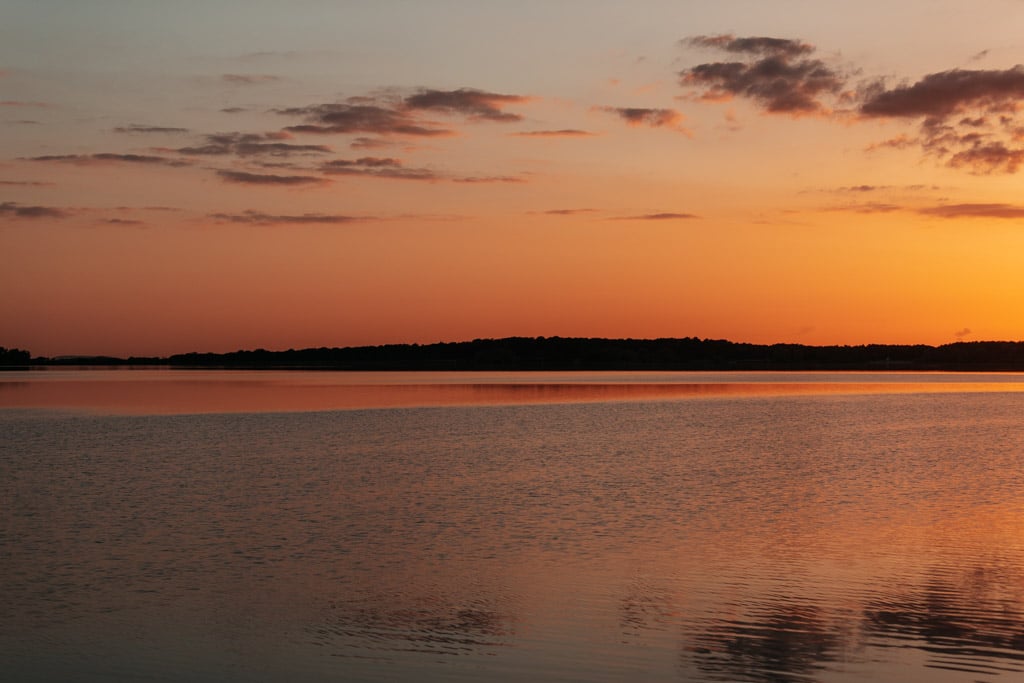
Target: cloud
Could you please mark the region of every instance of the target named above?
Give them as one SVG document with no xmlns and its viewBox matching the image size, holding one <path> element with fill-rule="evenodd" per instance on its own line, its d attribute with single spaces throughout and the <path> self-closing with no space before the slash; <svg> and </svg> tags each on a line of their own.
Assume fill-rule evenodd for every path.
<svg viewBox="0 0 1024 683">
<path fill-rule="evenodd" d="M 452 180 L 458 183 L 479 184 L 490 183 L 523 183 L 527 180 L 519 176 L 505 176 L 473 176 L 453 177 Z"/>
<path fill-rule="evenodd" d="M 301 133 L 326 134 L 365 133 L 385 135 L 390 134 L 417 136 L 439 136 L 453 134 L 450 130 L 422 124 L 407 111 L 371 104 L 328 103 L 301 107 L 275 110 L 278 114 L 301 117 L 310 123 L 285 127 L 289 131 Z"/>
<path fill-rule="evenodd" d="M 339 175 L 368 176 L 372 177 L 405 180 L 418 180 L 433 181 L 442 179 L 441 175 L 429 169 L 421 168 L 405 168 L 400 160 L 393 158 L 369 157 L 362 157 L 355 160 L 332 160 L 321 165 L 320 170 L 326 174 Z"/>
<path fill-rule="evenodd" d="M 415 168 L 405 167 L 399 159 L 388 157 L 368 157 L 351 160 L 341 159 L 325 162 L 319 167 L 322 172 L 329 175 L 343 175 L 402 180 L 433 181 L 448 181 L 460 183 L 520 183 L 525 181 L 522 177 L 514 176 L 457 176 L 425 168 Z"/>
<path fill-rule="evenodd" d="M 861 114 L 868 117 L 935 117 L 943 119 L 952 115 L 975 111 L 991 113 L 1014 111 L 1018 101 L 1024 98 L 1024 66 L 1019 65 L 1005 70 L 965 70 L 957 69 L 927 75 L 913 85 L 903 85 L 888 89 L 876 83 L 867 94 L 859 109 Z"/>
<path fill-rule="evenodd" d="M 471 88 L 463 88 L 451 91 L 424 89 L 406 97 L 392 96 L 381 101 L 374 97 L 361 96 L 348 98 L 345 102 L 320 104 L 274 110 L 278 114 L 303 118 L 307 123 L 285 127 L 289 131 L 301 133 L 324 134 L 366 133 L 374 135 L 403 135 L 424 137 L 450 135 L 453 131 L 421 118 L 422 112 L 438 112 L 451 115 L 460 115 L 475 121 L 514 122 L 522 120 L 520 115 L 504 111 L 504 106 L 528 102 L 532 99 L 526 96 L 494 93 Z"/>
<path fill-rule="evenodd" d="M 146 224 L 142 221 L 130 219 L 110 218 L 103 221 L 106 224 L 114 225 L 131 226 L 137 226 L 144 225 Z"/>
<path fill-rule="evenodd" d="M 922 215 L 946 218 L 987 218 L 1020 219 L 1024 218 L 1024 205 L 1016 205 L 1001 203 L 961 203 L 922 208 L 916 211 Z"/>
<path fill-rule="evenodd" d="M 39 101 L 24 101 L 4 100 L 0 102 L 0 107 L 37 107 L 44 108 L 52 106 L 51 104 Z"/>
<path fill-rule="evenodd" d="M 641 215 L 617 217 L 612 220 L 633 220 L 656 221 L 687 220 L 701 218 L 695 214 L 685 213 L 680 213 L 664 212 L 662 213 L 645 214 Z"/>
<path fill-rule="evenodd" d="M 21 186 L 44 187 L 54 186 L 54 183 L 41 181 L 22 181 L 0 180 L 0 186 Z"/>
<path fill-rule="evenodd" d="M 321 224 L 334 225 L 373 220 L 369 218 L 344 215 L 307 213 L 298 215 L 273 215 L 251 210 L 238 214 L 216 213 L 209 216 L 219 221 L 242 224 L 263 225 L 298 224 Z"/>
<path fill-rule="evenodd" d="M 596 209 L 586 208 L 576 208 L 574 209 L 553 209 L 539 212 L 544 215 L 563 216 L 569 216 L 596 212 Z"/>
<path fill-rule="evenodd" d="M 503 111 L 502 106 L 509 104 L 519 104 L 527 102 L 531 99 L 524 96 L 492 93 L 470 88 L 463 88 L 449 91 L 425 89 L 404 99 L 404 108 L 411 110 L 429 110 L 452 114 L 460 114 L 475 120 L 484 120 L 500 122 L 513 122 L 522 120 L 522 116 Z"/>
<path fill-rule="evenodd" d="M 529 131 L 513 133 L 511 135 L 522 137 L 539 137 L 543 138 L 558 137 L 584 137 L 595 136 L 595 133 L 578 129 L 561 129 L 559 130 L 545 130 Z"/>
<path fill-rule="evenodd" d="M 919 136 L 913 139 L 905 137 L 874 146 L 918 146 L 927 154 L 943 159 L 951 167 L 981 174 L 1018 172 L 1024 159 L 1024 148 L 1016 144 L 1021 142 L 1024 123 L 1019 114 L 1024 104 L 1024 66 L 1018 65 L 1008 69 L 982 70 L 955 69 L 926 75 L 915 83 L 887 87 L 881 80 L 864 88 L 858 112 L 865 119 L 919 119 Z"/>
<path fill-rule="evenodd" d="M 81 165 L 92 165 L 98 162 L 121 162 L 135 164 L 158 165 L 173 167 L 187 166 L 190 162 L 183 160 L 150 155 L 107 153 L 97 153 L 89 155 L 48 155 L 24 158 L 25 160 L 41 162 L 56 162 L 71 163 Z"/>
<path fill-rule="evenodd" d="M 757 37 L 737 38 L 731 35 L 719 35 L 715 36 L 696 36 L 682 42 L 699 47 L 716 49 L 728 52 L 764 55 L 780 54 L 792 57 L 813 53 L 814 49 L 812 45 L 795 40 L 766 37 Z"/>
<path fill-rule="evenodd" d="M 965 327 L 955 332 L 954 335 L 957 338 L 962 338 L 972 334 L 972 329 Z"/>
<path fill-rule="evenodd" d="M 228 182 L 243 184 L 264 185 L 295 186 L 321 184 L 328 182 L 327 180 L 316 176 L 294 175 L 256 174 L 247 172 L 228 170 L 216 170 L 217 175 Z"/>
<path fill-rule="evenodd" d="M 115 127 L 113 131 L 119 133 L 187 133 L 189 129 L 176 127 L 148 126 L 137 124 L 129 124 L 131 125 L 120 127 Z"/>
<path fill-rule="evenodd" d="M 247 111 L 247 109 L 243 107 L 234 106 L 220 109 L 221 112 L 230 114 L 239 113 Z"/>
<path fill-rule="evenodd" d="M 831 207 L 825 210 L 834 211 L 840 211 L 866 214 L 889 213 L 903 210 L 906 208 L 896 204 L 881 202 L 866 202 L 864 203 L 853 204 L 836 207 Z"/>
<path fill-rule="evenodd" d="M 1002 171 L 1008 173 L 1016 173 L 1024 160 L 1024 148 L 1011 149 L 1001 142 L 988 142 L 975 144 L 950 156 L 947 164 L 954 168 L 967 168 L 977 174 L 985 174 Z"/>
<path fill-rule="evenodd" d="M 65 218 L 69 214 L 64 210 L 51 207 L 21 205 L 13 202 L 2 202 L 0 205 L 0 216 L 8 216 L 18 218 L 36 219 L 41 218 Z"/>
<path fill-rule="evenodd" d="M 684 132 L 689 132 L 681 125 L 684 119 L 683 115 L 674 109 L 654 108 L 636 108 L 600 107 L 599 110 L 614 114 L 631 126 L 639 126 L 644 125 L 655 128 L 664 127 Z"/>
<path fill-rule="evenodd" d="M 683 42 L 697 48 L 709 48 L 742 56 L 742 61 L 713 62 L 703 63 L 679 72 L 680 83 L 685 87 L 701 89 L 701 99 L 710 100 L 729 99 L 736 96 L 748 98 L 768 112 L 796 115 L 828 112 L 825 97 L 837 97 L 844 91 L 848 76 L 811 55 L 816 51 L 813 45 L 794 40 L 765 37 L 738 38 L 731 35 L 697 36 Z"/>
<path fill-rule="evenodd" d="M 389 141 L 381 139 L 365 137 L 358 137 L 351 142 L 349 146 L 352 149 L 379 149 L 391 146 L 393 143 Z"/>
<path fill-rule="evenodd" d="M 225 74 L 220 78 L 226 82 L 235 85 L 255 85 L 268 83 L 282 80 L 279 76 L 263 74 Z"/>
<path fill-rule="evenodd" d="M 277 142 L 276 140 L 291 138 L 288 134 L 277 133 L 253 134 L 233 132 L 205 135 L 205 144 L 199 146 L 190 146 L 177 149 L 179 153 L 189 155 L 211 155 L 216 156 L 232 154 L 241 156 L 268 155 L 278 157 L 332 153 L 331 148 L 323 145 L 308 145 Z"/>
</svg>

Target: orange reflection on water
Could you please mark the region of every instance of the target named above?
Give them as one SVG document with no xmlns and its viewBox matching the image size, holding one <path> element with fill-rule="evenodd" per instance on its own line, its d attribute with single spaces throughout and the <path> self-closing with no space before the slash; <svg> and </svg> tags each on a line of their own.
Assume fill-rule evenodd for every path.
<svg viewBox="0 0 1024 683">
<path fill-rule="evenodd" d="M 199 371 L 106 369 L 0 373 L 0 408 L 39 408 L 76 409 L 127 414 L 186 414 L 228 412 L 284 412 L 428 406 L 536 404 L 672 400 L 699 398 L 840 394 L 866 394 L 1024 391 L 1024 377 L 1009 375 L 976 376 L 938 375 L 933 373 L 901 374 L 888 381 L 878 374 L 838 373 L 827 374 L 803 373 L 596 373 L 577 375 L 570 373 L 347 373 L 276 371 Z"/>
</svg>

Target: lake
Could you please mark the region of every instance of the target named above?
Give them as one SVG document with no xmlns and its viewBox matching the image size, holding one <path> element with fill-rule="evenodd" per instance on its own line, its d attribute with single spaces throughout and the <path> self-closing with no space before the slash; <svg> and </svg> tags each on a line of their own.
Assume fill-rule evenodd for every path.
<svg viewBox="0 0 1024 683">
<path fill-rule="evenodd" d="M 965 681 L 1024 680 L 1024 375 L 923 373 L 371 373 L 63 369 L 0 373 L 0 577 L 5 615 L 0 622 L 0 678 L 15 681 Z"/>
</svg>

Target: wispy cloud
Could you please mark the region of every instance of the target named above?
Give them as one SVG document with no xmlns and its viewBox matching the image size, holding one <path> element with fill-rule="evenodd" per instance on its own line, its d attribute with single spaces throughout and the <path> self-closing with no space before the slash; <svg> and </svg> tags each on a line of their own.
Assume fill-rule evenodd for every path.
<svg viewBox="0 0 1024 683">
<path fill-rule="evenodd" d="M 250 156 L 265 155 L 279 157 L 298 155 L 314 155 L 332 153 L 331 147 L 323 145 L 316 145 L 285 143 L 278 140 L 291 138 L 290 135 L 277 132 L 273 133 L 258 134 L 232 132 L 206 135 L 204 144 L 196 146 L 189 146 L 177 149 L 179 153 L 187 155 L 199 155 L 220 156 L 227 155 Z"/>
<path fill-rule="evenodd" d="M 18 218 L 34 219 L 51 218 L 65 218 L 70 214 L 65 210 L 51 207 L 27 205 L 23 205 L 13 202 L 2 202 L 0 205 L 0 216 L 6 216 Z"/>
<path fill-rule="evenodd" d="M 259 174 L 241 171 L 220 169 L 216 171 L 217 175 L 227 182 L 242 184 L 278 186 L 297 186 L 323 184 L 329 182 L 325 179 L 317 176 L 293 175 Z"/>
<path fill-rule="evenodd" d="M 363 137 L 356 137 L 349 145 L 350 148 L 355 150 L 358 149 L 380 149 L 389 147 L 393 145 L 392 141 L 377 138 Z"/>
<path fill-rule="evenodd" d="M 299 133 L 328 134 L 365 133 L 383 135 L 393 134 L 415 136 L 440 136 L 453 134 L 451 130 L 437 127 L 431 124 L 423 124 L 409 112 L 373 104 L 326 103 L 301 107 L 295 107 L 275 110 L 279 114 L 304 118 L 309 123 L 285 127 L 286 130 Z"/>
<path fill-rule="evenodd" d="M 628 216 L 615 217 L 611 220 L 623 220 L 662 221 L 685 220 L 697 219 L 701 216 L 689 213 L 661 212 L 663 213 L 656 213 Z"/>
<path fill-rule="evenodd" d="M 520 176 L 502 175 L 491 175 L 489 176 L 461 176 L 452 178 L 453 182 L 470 184 L 509 183 L 515 184 L 527 182 L 525 178 Z"/>
<path fill-rule="evenodd" d="M 187 166 L 190 162 L 185 160 L 149 155 L 110 153 L 98 153 L 89 155 L 47 155 L 23 158 L 25 160 L 37 162 L 50 162 L 69 163 L 81 165 L 91 165 L 108 162 L 153 165 L 159 165 L 173 167 Z"/>
<path fill-rule="evenodd" d="M 0 107 L 32 107 L 45 108 L 53 106 L 52 104 L 39 101 L 27 101 L 5 100 L 0 100 Z"/>
<path fill-rule="evenodd" d="M 556 130 L 540 130 L 511 133 L 511 135 L 521 137 L 536 137 L 541 138 L 564 137 L 591 137 L 597 135 L 595 133 L 579 129 L 560 129 Z"/>
<path fill-rule="evenodd" d="M 280 115 L 302 117 L 307 123 L 285 127 L 286 130 L 299 133 L 328 134 L 366 133 L 373 135 L 400 135 L 425 137 L 450 135 L 455 132 L 423 117 L 423 113 L 437 113 L 462 116 L 471 121 L 514 122 L 522 120 L 523 116 L 503 110 L 508 105 L 526 103 L 533 98 L 520 95 L 495 93 L 471 88 L 462 88 L 455 90 L 440 90 L 423 88 L 411 95 L 403 97 L 392 94 L 382 98 L 364 96 L 352 97 L 343 102 L 317 104 L 301 107 L 293 107 L 274 110 Z"/>
<path fill-rule="evenodd" d="M 513 122 L 522 120 L 522 116 L 504 111 L 503 107 L 510 104 L 521 104 L 531 100 L 527 96 L 494 93 L 470 88 L 462 88 L 449 91 L 424 89 L 414 95 L 404 98 L 404 108 L 411 110 L 429 110 L 462 115 L 474 120 L 483 120 L 501 122 Z"/>
<path fill-rule="evenodd" d="M 683 126 L 684 116 L 679 112 L 673 109 L 665 108 L 608 107 L 599 107 L 598 110 L 613 114 L 617 116 L 631 126 L 646 126 L 654 128 L 666 128 L 690 134 Z"/>
<path fill-rule="evenodd" d="M 142 134 L 155 133 L 185 133 L 189 132 L 187 128 L 156 126 L 150 126 L 138 124 L 131 124 L 127 126 L 115 127 L 113 131 L 119 133 L 138 133 Z"/>
<path fill-rule="evenodd" d="M 1024 205 L 1015 205 L 1003 203 L 961 203 L 922 208 L 916 211 L 922 215 L 946 218 L 986 218 L 1019 219 L 1024 218 Z"/>
<path fill-rule="evenodd" d="M 264 225 L 302 224 L 313 224 L 336 225 L 375 220 L 371 218 L 332 214 L 309 213 L 294 215 L 276 215 L 250 210 L 240 214 L 218 213 L 210 214 L 211 218 L 220 221 L 241 224 Z"/>
<path fill-rule="evenodd" d="M 845 89 L 848 75 L 813 55 L 816 50 L 813 45 L 796 40 L 767 37 L 736 37 L 732 35 L 694 36 L 682 42 L 693 47 L 711 49 L 737 55 L 738 60 L 702 63 L 679 72 L 680 82 L 683 86 L 700 90 L 702 99 L 723 100 L 737 96 L 749 99 L 768 112 L 798 115 L 827 112 L 829 108 L 824 98 L 838 96 Z"/>
<path fill-rule="evenodd" d="M 538 212 L 543 215 L 562 216 L 571 216 L 597 212 L 597 209 L 587 208 L 571 208 L 569 209 L 552 209 Z"/>
<path fill-rule="evenodd" d="M 456 175 L 427 168 L 406 167 L 400 159 L 389 157 L 371 157 L 367 156 L 352 160 L 340 159 L 325 162 L 319 167 L 322 172 L 329 175 L 354 176 L 399 180 L 430 181 L 446 181 L 460 183 L 521 183 L 526 181 L 524 177 L 508 175 Z"/>
<path fill-rule="evenodd" d="M 55 184 L 51 182 L 37 181 L 15 180 L 0 180 L 0 186 L 17 186 L 40 187 L 51 187 Z"/>
<path fill-rule="evenodd" d="M 279 76 L 264 74 L 238 74 L 230 73 L 221 75 L 222 80 L 233 85 L 256 85 L 274 82 L 282 80 Z"/>
<path fill-rule="evenodd" d="M 393 158 L 371 157 L 362 157 L 354 160 L 348 160 L 342 159 L 329 161 L 321 165 L 320 170 L 325 173 L 332 175 L 368 176 L 372 177 L 405 180 L 415 180 L 434 181 L 444 178 L 433 170 L 424 168 L 406 168 L 400 160 Z"/>
</svg>

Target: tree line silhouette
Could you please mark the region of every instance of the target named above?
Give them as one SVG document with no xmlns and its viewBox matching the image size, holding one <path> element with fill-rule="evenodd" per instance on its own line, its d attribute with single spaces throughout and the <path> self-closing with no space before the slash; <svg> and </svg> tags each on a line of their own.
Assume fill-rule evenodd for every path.
<svg viewBox="0 0 1024 683">
<path fill-rule="evenodd" d="M 627 339 L 542 337 L 514 337 L 428 344 L 395 344 L 374 346 L 294 349 L 275 351 L 260 349 L 218 353 L 186 353 L 163 357 L 130 357 L 86 356 L 30 359 L 27 351 L 0 349 L 0 365 L 156 365 L 181 367 L 257 369 L 416 370 L 489 371 L 518 370 L 886 370 L 1024 371 L 1024 342 L 997 341 L 957 342 L 938 346 L 885 344 L 813 346 L 797 344 L 764 345 L 698 338 Z"/>
</svg>

